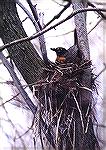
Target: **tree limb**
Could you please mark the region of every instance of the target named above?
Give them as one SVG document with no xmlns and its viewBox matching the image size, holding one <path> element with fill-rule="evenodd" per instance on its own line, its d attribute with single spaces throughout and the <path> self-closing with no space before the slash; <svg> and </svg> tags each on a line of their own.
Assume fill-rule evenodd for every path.
<svg viewBox="0 0 106 150">
<path fill-rule="evenodd" d="M 35 106 L 31 100 L 28 95 L 25 91 L 18 78 L 16 74 L 8 61 L 5 57 L 1 51 L 0 54 L 0 58 L 2 61 L 4 65 L 7 69 L 9 72 L 17 88 L 24 99 L 24 100 L 30 109 L 33 114 L 35 115 L 37 110 L 37 106 Z"/>
<path fill-rule="evenodd" d="M 33 17 L 30 13 L 23 5 L 19 0 L 15 0 L 18 5 L 22 8 L 29 17 L 34 25 L 35 28 L 37 32 L 40 32 L 42 28 L 39 22 L 39 19 L 38 18 L 36 9 L 32 4 L 30 0 L 27 0 L 28 3 L 32 11 L 33 15 Z M 41 51 L 43 59 L 46 65 L 47 63 L 48 65 L 48 61 L 46 48 L 44 36 L 43 34 L 38 37 Z"/>
<path fill-rule="evenodd" d="M 62 14 L 71 4 L 70 2 L 66 4 L 62 10 L 49 21 L 44 27 L 45 28 L 49 25 L 55 20 L 59 18 Z"/>
<path fill-rule="evenodd" d="M 4 45 L 0 47 L 0 52 L 4 50 L 4 49 L 14 45 L 20 43 L 31 40 L 38 37 L 43 34 L 47 32 L 52 29 L 53 29 L 66 21 L 70 19 L 77 14 L 82 12 L 91 11 L 97 11 L 95 12 L 101 11 L 106 12 L 106 9 L 102 8 L 84 8 L 82 9 L 76 10 L 74 11 L 67 17 L 54 25 L 46 29 L 42 29 L 41 31 L 29 37 L 22 38 L 11 42 Z"/>
</svg>

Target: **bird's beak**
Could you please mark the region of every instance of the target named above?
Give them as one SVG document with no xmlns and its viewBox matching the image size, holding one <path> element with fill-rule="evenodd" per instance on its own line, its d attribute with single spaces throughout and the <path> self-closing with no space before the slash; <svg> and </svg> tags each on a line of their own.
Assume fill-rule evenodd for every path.
<svg viewBox="0 0 106 150">
<path fill-rule="evenodd" d="M 49 48 L 53 51 L 55 51 L 55 48 Z"/>
</svg>

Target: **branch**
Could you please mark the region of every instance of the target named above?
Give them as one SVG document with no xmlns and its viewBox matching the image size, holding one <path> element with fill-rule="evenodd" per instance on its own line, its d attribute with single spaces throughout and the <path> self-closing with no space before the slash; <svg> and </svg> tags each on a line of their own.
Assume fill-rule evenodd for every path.
<svg viewBox="0 0 106 150">
<path fill-rule="evenodd" d="M 34 18 L 36 21 L 41 31 L 42 28 L 39 21 L 37 14 L 37 12 L 35 8 L 37 6 L 34 7 L 31 1 L 32 0 L 27 0 L 27 4 L 28 3 L 33 14 Z"/>
<path fill-rule="evenodd" d="M 102 15 L 100 16 L 104 19 L 106 19 L 106 16 L 100 11 L 96 12 L 100 15 Z M 94 8 L 96 8 L 96 6 L 90 2 L 88 2 L 88 5 Z"/>
<path fill-rule="evenodd" d="M 19 0 L 15 0 L 16 2 L 23 10 L 28 16 L 32 22 L 35 27 L 36 27 L 36 22 L 32 15 L 31 14 L 25 7 Z"/>
<path fill-rule="evenodd" d="M 36 8 L 33 8 L 34 10 L 33 9 L 34 13 L 34 17 L 30 14 L 30 13 L 23 5 L 19 0 L 15 0 L 17 4 L 21 7 L 28 16 L 32 22 L 37 32 L 40 32 L 41 30 L 41 26 L 38 24 L 40 24 L 38 18 Z M 48 64 L 48 60 L 47 55 L 45 42 L 44 35 L 40 34 L 42 35 L 38 36 L 39 40 L 40 47 L 43 59 L 46 64 Z M 30 4 L 31 6 L 32 8 L 32 4 Z M 33 18 L 35 17 L 35 19 Z"/>
<path fill-rule="evenodd" d="M 10 74 L 17 88 L 24 99 L 24 100 L 30 109 L 34 116 L 35 116 L 35 115 L 37 111 L 37 106 L 35 106 L 31 100 L 28 95 L 25 91 L 20 82 L 16 74 L 8 61 L 5 57 L 1 51 L 0 53 L 0 58 L 2 61 L 5 67 L 6 67 Z M 53 147 L 55 147 L 54 140 L 53 142 L 53 137 L 50 131 L 48 126 L 41 117 L 41 123 L 43 131 L 46 137 Z M 3 104 L 2 106 L 4 106 Z"/>
<path fill-rule="evenodd" d="M 106 71 L 106 64 L 104 62 L 104 68 L 99 72 L 97 76 L 92 79 L 95 80 L 105 71 Z"/>
<path fill-rule="evenodd" d="M 92 32 L 99 24 L 103 19 L 104 18 L 100 18 L 100 20 L 93 26 L 95 27 L 92 27 L 90 31 L 89 30 L 88 34 Z"/>
<path fill-rule="evenodd" d="M 2 61 L 5 67 L 6 67 L 10 74 L 17 88 L 24 99 L 24 100 L 30 109 L 33 114 L 35 115 L 35 114 L 37 110 L 37 106 L 35 106 L 31 100 L 28 95 L 23 88 L 16 74 L 8 61 L 5 57 L 3 53 L 1 51 L 0 53 L 0 58 Z"/>
<path fill-rule="evenodd" d="M 0 107 L 13 100 L 21 93 L 18 93 L 10 99 L 1 104 L 0 103 Z"/>
<path fill-rule="evenodd" d="M 22 38 L 11 42 L 4 45 L 0 47 L 0 51 L 1 53 L 4 49 L 14 45 L 20 43 L 31 40 L 38 37 L 43 34 L 47 32 L 52 29 L 53 29 L 66 21 L 70 19 L 77 14 L 82 12 L 91 11 L 97 11 L 95 12 L 101 11 L 106 12 L 106 9 L 102 8 L 97 8 L 99 9 L 95 8 L 83 8 L 85 9 L 77 10 L 73 11 L 69 16 L 59 22 L 52 26 L 46 29 L 41 29 L 43 30 L 29 37 Z"/>
<path fill-rule="evenodd" d="M 61 4 L 58 2 L 54 0 L 52 0 L 53 2 L 61 6 L 65 6 L 62 4 Z"/>
<path fill-rule="evenodd" d="M 48 22 L 44 27 L 45 28 L 55 20 L 59 18 L 62 14 L 71 4 L 70 2 L 68 3 L 67 3 L 61 11 Z"/>
</svg>

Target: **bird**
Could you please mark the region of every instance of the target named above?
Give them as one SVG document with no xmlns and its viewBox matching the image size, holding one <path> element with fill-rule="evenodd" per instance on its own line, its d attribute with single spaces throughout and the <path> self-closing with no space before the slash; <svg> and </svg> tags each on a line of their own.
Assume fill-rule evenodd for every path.
<svg viewBox="0 0 106 150">
<path fill-rule="evenodd" d="M 78 49 L 76 45 L 74 45 L 72 46 L 67 50 L 67 49 L 63 47 L 51 48 L 49 48 L 53 51 L 55 51 L 57 56 L 56 59 L 55 63 L 58 63 L 56 64 L 61 63 L 61 64 L 68 63 L 74 63 L 76 59 L 78 51 Z"/>
<path fill-rule="evenodd" d="M 56 48 L 51 48 L 51 50 L 56 52 L 57 57 L 55 62 L 61 63 L 65 63 L 66 60 L 65 55 L 68 51 L 64 48 L 62 47 L 58 47 Z"/>
<path fill-rule="evenodd" d="M 74 45 L 72 46 L 68 49 L 64 48 L 64 47 L 50 48 L 51 50 L 56 52 L 57 57 L 55 63 L 58 63 L 56 64 L 61 63 L 76 63 L 82 59 L 82 55 L 79 49 L 78 42 L 77 33 L 75 28 L 74 33 Z"/>
</svg>

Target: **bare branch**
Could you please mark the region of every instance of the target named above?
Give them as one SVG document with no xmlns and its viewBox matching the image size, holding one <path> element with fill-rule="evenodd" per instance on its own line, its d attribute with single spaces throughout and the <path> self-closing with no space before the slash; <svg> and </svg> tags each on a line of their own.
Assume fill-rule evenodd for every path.
<svg viewBox="0 0 106 150">
<path fill-rule="evenodd" d="M 18 93 L 10 99 L 0 105 L 0 107 L 13 100 L 15 99 L 13 98 L 15 98 L 21 93 Z"/>
<path fill-rule="evenodd" d="M 104 18 L 100 18 L 100 19 L 95 25 L 88 33 L 88 34 L 92 32 L 98 25 L 103 19 Z"/>
<path fill-rule="evenodd" d="M 36 27 L 36 22 L 34 18 L 30 13 L 25 7 L 19 0 L 15 0 L 16 2 L 23 10 L 28 16 L 32 22 L 35 27 Z"/>
<path fill-rule="evenodd" d="M 75 15 L 74 20 L 76 30 L 76 34 L 75 34 L 77 38 L 77 42 L 76 42 L 82 55 L 84 60 L 90 60 L 90 54 L 89 45 L 87 32 L 86 19 L 86 13 L 77 13 L 79 14 Z M 87 4 L 87 0 L 86 1 L 80 0 L 81 1 L 77 0 L 72 0 L 72 6 L 74 10 L 76 10 L 86 8 Z"/>
<path fill-rule="evenodd" d="M 61 6 L 65 6 L 62 4 L 61 4 L 55 0 L 52 0 L 53 2 Z"/>
<path fill-rule="evenodd" d="M 93 80 L 97 79 L 105 70 L 106 72 L 106 64 L 104 62 L 104 68 L 99 72 L 97 76 L 93 78 Z"/>
<path fill-rule="evenodd" d="M 79 112 L 81 121 L 82 127 L 83 134 L 85 132 L 84 128 L 84 124 L 83 117 L 79 104 L 72 90 L 71 93 L 75 101 L 77 108 Z"/>
<path fill-rule="evenodd" d="M 24 100 L 30 109 L 33 114 L 35 115 L 35 114 L 37 110 L 37 106 L 35 106 L 31 100 L 28 95 L 23 88 L 16 74 L 8 61 L 5 57 L 1 51 L 0 54 L 0 58 L 2 61 L 4 65 L 7 69 L 9 72 L 17 88 L 24 99 Z"/>
<path fill-rule="evenodd" d="M 106 5 L 106 2 L 102 2 L 98 1 L 98 2 L 94 0 L 92 0 L 92 3 L 94 3 L 98 5 Z"/>
<path fill-rule="evenodd" d="M 36 21 L 41 31 L 42 28 L 39 21 L 37 14 L 37 12 L 35 8 L 37 6 L 34 7 L 31 1 L 32 0 L 27 0 L 27 4 L 28 3 L 33 14 L 34 18 Z"/>
<path fill-rule="evenodd" d="M 4 49 L 14 45 L 20 43 L 31 40 L 38 37 L 43 34 L 56 27 L 68 20 L 70 19 L 77 14 L 82 12 L 91 11 L 98 11 L 96 12 L 101 11 L 106 12 L 106 9 L 102 8 L 97 8 L 99 9 L 95 8 L 85 8 L 83 9 L 74 11 L 67 17 L 54 25 L 46 29 L 43 29 L 39 32 L 29 37 L 22 38 L 11 42 L 4 45 L 0 47 L 0 52 L 4 50 Z"/>
<path fill-rule="evenodd" d="M 100 11 L 96 12 L 104 19 L 106 19 L 106 16 Z M 94 8 L 96 8 L 96 6 L 90 2 L 88 2 L 88 5 Z"/>
<path fill-rule="evenodd" d="M 28 130 L 26 131 L 21 135 L 16 138 L 16 139 L 20 139 L 21 138 L 27 133 L 31 130 L 34 124 L 35 118 L 35 117 L 34 115 L 32 122 L 32 123 Z"/>
<path fill-rule="evenodd" d="M 66 4 L 62 10 L 55 16 L 43 27 L 45 28 L 49 25 L 55 20 L 59 18 L 62 14 L 71 4 L 72 3 L 67 3 L 69 4 Z"/>
<path fill-rule="evenodd" d="M 42 28 L 39 22 L 39 19 L 38 18 L 36 9 L 32 4 L 30 0 L 27 1 L 30 3 L 28 3 L 31 8 L 32 12 L 33 10 L 34 18 L 30 13 L 23 5 L 19 0 L 16 0 L 16 2 L 24 11 L 28 16 L 32 22 L 35 28 L 38 33 L 40 32 Z M 38 35 L 40 47 L 42 54 L 43 59 L 46 64 L 48 64 L 48 60 L 47 55 L 45 41 L 44 36 L 42 33 L 39 37 Z"/>
</svg>

